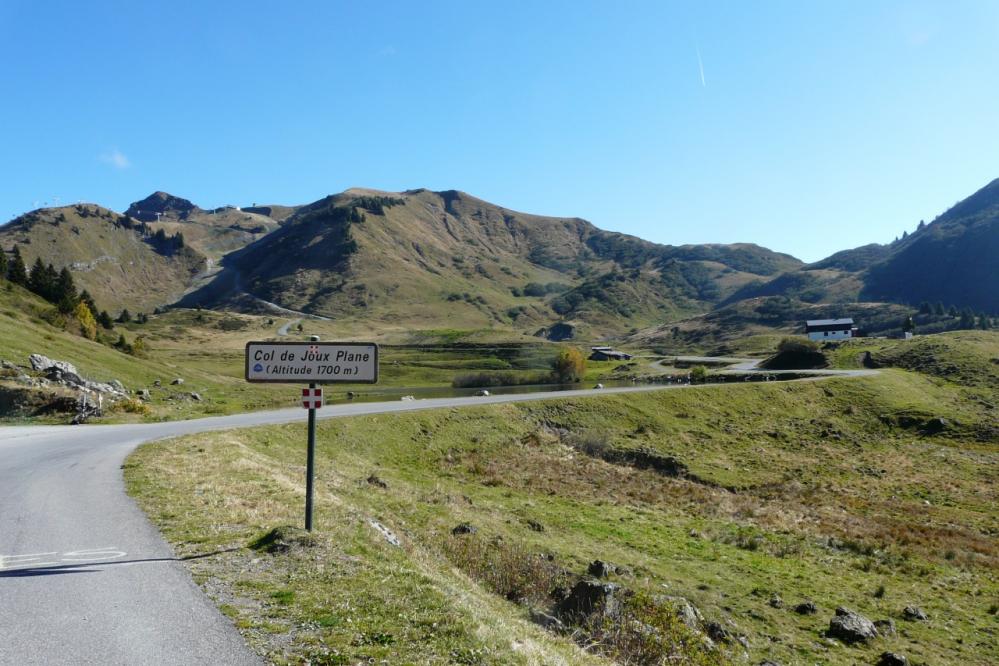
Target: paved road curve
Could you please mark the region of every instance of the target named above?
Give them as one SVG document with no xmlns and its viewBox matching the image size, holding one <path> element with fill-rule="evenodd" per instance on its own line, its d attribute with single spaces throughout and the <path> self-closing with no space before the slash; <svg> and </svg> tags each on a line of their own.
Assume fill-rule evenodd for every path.
<svg viewBox="0 0 999 666">
<path fill-rule="evenodd" d="M 75 664 L 115 665 L 258 664 L 259 660 L 245 645 L 236 630 L 202 594 L 164 540 L 125 493 L 120 466 L 129 452 L 145 441 L 204 431 L 300 421 L 304 423 L 304 410 L 291 409 L 159 424 L 104 426 L 36 426 L 0 428 L 0 664 L 32 665 Z M 535 400 L 683 388 L 679 386 L 640 386 L 605 389 L 338 405 L 320 409 L 320 418 Z"/>
</svg>

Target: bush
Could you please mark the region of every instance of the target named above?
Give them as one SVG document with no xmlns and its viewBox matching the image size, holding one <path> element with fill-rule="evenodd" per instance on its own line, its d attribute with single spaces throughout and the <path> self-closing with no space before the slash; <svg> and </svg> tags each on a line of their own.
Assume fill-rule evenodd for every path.
<svg viewBox="0 0 999 666">
<path fill-rule="evenodd" d="M 785 337 L 778 343 L 777 350 L 780 353 L 803 354 L 818 352 L 819 346 L 817 342 L 806 338 L 794 337 Z"/>
<path fill-rule="evenodd" d="M 114 403 L 110 411 L 119 411 L 143 415 L 147 415 L 151 413 L 151 408 L 143 401 L 136 399 L 127 399 Z"/>
<path fill-rule="evenodd" d="M 690 372 L 691 382 L 703 382 L 707 380 L 708 371 L 706 367 L 702 365 L 698 365 L 691 368 Z"/>
<path fill-rule="evenodd" d="M 532 552 L 518 544 L 511 544 L 498 540 L 488 541 L 474 534 L 448 536 L 443 543 L 444 553 L 453 564 L 494 593 L 512 601 L 526 600 L 538 605 L 548 605 L 557 589 L 566 587 L 569 581 L 567 574 L 563 569 L 536 552 Z"/>
<path fill-rule="evenodd" d="M 511 386 L 541 384 L 547 383 L 551 378 L 546 374 L 536 374 L 525 375 L 508 372 L 479 372 L 455 376 L 452 381 L 452 388 L 481 388 L 503 386 Z"/>
<path fill-rule="evenodd" d="M 572 383 L 581 381 L 585 375 L 586 369 L 586 360 L 579 349 L 570 347 L 562 350 L 553 362 L 552 367 L 552 380 L 558 383 Z"/>
</svg>

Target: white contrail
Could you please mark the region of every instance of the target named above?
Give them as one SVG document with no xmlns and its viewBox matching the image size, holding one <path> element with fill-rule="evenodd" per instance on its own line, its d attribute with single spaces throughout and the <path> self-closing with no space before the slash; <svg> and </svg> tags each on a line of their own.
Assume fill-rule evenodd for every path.
<svg viewBox="0 0 999 666">
<path fill-rule="evenodd" d="M 698 46 L 695 45 L 695 48 L 697 55 L 700 76 L 702 87 L 706 87 L 706 83 L 703 64 L 701 54 Z"/>
</svg>

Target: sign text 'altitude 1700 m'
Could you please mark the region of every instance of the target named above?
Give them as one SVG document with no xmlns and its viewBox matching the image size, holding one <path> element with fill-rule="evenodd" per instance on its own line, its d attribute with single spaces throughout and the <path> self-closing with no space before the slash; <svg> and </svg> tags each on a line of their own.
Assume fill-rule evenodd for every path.
<svg viewBox="0 0 999 666">
<path fill-rule="evenodd" d="M 378 346 L 373 343 L 345 342 L 289 342 L 285 343 L 249 342 L 246 347 L 245 377 L 248 382 L 313 383 L 376 383 L 378 378 Z"/>
</svg>

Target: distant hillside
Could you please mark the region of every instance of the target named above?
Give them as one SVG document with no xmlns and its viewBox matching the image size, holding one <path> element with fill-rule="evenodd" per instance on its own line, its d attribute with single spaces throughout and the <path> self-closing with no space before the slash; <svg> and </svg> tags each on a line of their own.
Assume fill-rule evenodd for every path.
<svg viewBox="0 0 999 666">
<path fill-rule="evenodd" d="M 887 259 L 874 265 L 868 270 L 861 296 L 866 300 L 890 300 L 900 302 L 938 301 L 999 314 L 999 178 L 972 195 L 954 206 L 926 227 L 902 240 Z"/>
<path fill-rule="evenodd" d="M 781 295 L 809 302 L 887 301 L 912 305 L 925 301 L 999 313 L 999 178 L 970 197 L 957 204 L 935 220 L 889 245 L 874 244 L 835 253 L 826 259 L 766 281 L 748 285 L 725 299 L 725 305 L 747 298 Z"/>
<path fill-rule="evenodd" d="M 144 220 L 153 231 L 161 229 L 168 234 L 183 234 L 186 244 L 203 254 L 212 262 L 231 252 L 242 248 L 280 226 L 277 221 L 266 214 L 229 206 L 212 210 L 205 210 L 185 199 L 162 192 L 156 192 L 145 199 L 131 204 L 126 214 L 137 219 Z"/>
<path fill-rule="evenodd" d="M 162 214 L 179 219 L 186 219 L 190 214 L 202 210 L 186 199 L 171 195 L 165 192 L 157 191 L 140 201 L 133 202 L 126 211 L 126 215 L 141 221 L 150 222 L 157 221 Z"/>
<path fill-rule="evenodd" d="M 805 320 L 812 319 L 852 317 L 865 335 L 901 335 L 901 327 L 906 317 L 912 314 L 912 309 L 906 306 L 887 303 L 837 303 L 815 304 L 782 296 L 769 296 L 742 300 L 707 313 L 642 330 L 629 337 L 629 342 L 639 346 L 659 346 L 674 352 L 693 350 L 726 353 L 724 346 L 746 336 L 755 335 L 803 335 Z M 917 316 L 917 331 L 922 332 L 948 330 L 956 322 L 944 321 L 948 317 Z"/>
<path fill-rule="evenodd" d="M 516 212 L 456 191 L 434 192 L 423 190 L 392 193 L 355 189 L 300 207 L 279 229 L 224 260 L 225 269 L 213 284 L 186 297 L 184 304 L 246 305 L 244 292 L 291 309 L 328 316 L 361 318 L 388 324 L 406 322 L 421 326 L 485 327 L 499 325 L 528 329 L 565 319 L 602 332 L 624 331 L 668 318 L 704 311 L 745 283 L 801 266 L 797 259 L 752 245 L 660 246 L 631 236 L 603 231 L 582 219 L 545 217 Z"/>
<path fill-rule="evenodd" d="M 59 269 L 68 266 L 78 287 L 89 291 L 100 308 L 116 313 L 125 307 L 133 311 L 147 311 L 178 299 L 206 267 L 206 258 L 188 246 L 179 247 L 168 237 L 158 240 L 151 230 L 129 217 L 92 204 L 77 205 L 36 210 L 0 227 L 0 248 L 9 252 L 17 244 L 29 267 L 37 257 Z"/>
</svg>

